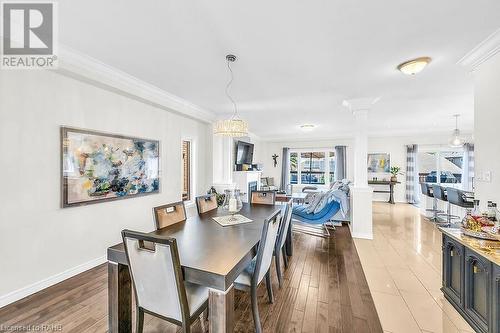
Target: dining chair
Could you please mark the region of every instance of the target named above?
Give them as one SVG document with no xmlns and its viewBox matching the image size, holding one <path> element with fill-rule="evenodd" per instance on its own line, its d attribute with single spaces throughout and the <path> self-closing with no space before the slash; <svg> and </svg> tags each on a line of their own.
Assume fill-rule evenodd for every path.
<svg viewBox="0 0 500 333">
<path fill-rule="evenodd" d="M 172 238 L 162 237 L 123 229 L 122 236 L 136 300 L 136 333 L 142 333 L 144 324 L 144 313 L 146 313 L 175 324 L 181 326 L 184 333 L 189 333 L 191 325 L 202 313 L 208 306 L 209 288 L 186 282 L 183 277 L 176 240 Z"/>
<path fill-rule="evenodd" d="M 238 276 L 234 282 L 234 287 L 239 290 L 250 291 L 251 297 L 252 311 L 255 329 L 257 333 L 262 333 L 258 308 L 257 289 L 263 278 L 266 277 L 266 283 L 267 291 L 270 303 L 274 303 L 271 281 L 270 268 L 281 218 L 281 209 L 278 209 L 264 220 L 261 237 L 256 256 L 245 270 Z"/>
<path fill-rule="evenodd" d="M 251 203 L 254 204 L 258 204 L 275 205 L 276 193 L 276 191 L 252 191 L 251 196 Z"/>
<path fill-rule="evenodd" d="M 216 194 L 215 193 L 210 195 L 205 195 L 197 197 L 195 198 L 196 202 L 198 213 L 201 214 L 209 211 L 216 210 L 218 207 Z"/>
<path fill-rule="evenodd" d="M 155 221 L 155 225 L 157 230 L 174 224 L 186 220 L 186 212 L 184 202 L 175 202 L 177 203 L 172 203 L 160 206 L 154 207 L 153 212 Z"/>
<path fill-rule="evenodd" d="M 278 277 L 279 286 L 281 289 L 283 277 L 281 269 L 281 254 L 283 257 L 283 261 L 286 269 L 288 266 L 288 258 L 286 253 L 285 244 L 292 217 L 292 200 L 289 200 L 286 205 L 284 211 L 283 217 L 282 217 L 277 238 L 274 253 L 277 273 Z"/>
</svg>

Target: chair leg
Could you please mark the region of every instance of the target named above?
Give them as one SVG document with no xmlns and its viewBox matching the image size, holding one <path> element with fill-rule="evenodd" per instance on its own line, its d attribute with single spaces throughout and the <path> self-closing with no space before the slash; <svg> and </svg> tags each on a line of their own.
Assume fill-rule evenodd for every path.
<svg viewBox="0 0 500 333">
<path fill-rule="evenodd" d="M 262 330 L 260 322 L 260 318 L 258 309 L 257 290 L 257 286 L 252 286 L 251 289 L 251 299 L 252 311 L 255 329 L 256 333 L 262 333 Z"/>
<path fill-rule="evenodd" d="M 191 326 L 189 322 L 185 322 L 184 324 L 183 322 L 182 328 L 182 332 L 185 333 L 190 333 L 191 331 Z"/>
<path fill-rule="evenodd" d="M 270 268 L 266 274 L 266 283 L 267 291 L 270 303 L 274 303 L 274 299 L 273 294 L 271 280 L 271 276 L 270 274 L 271 270 Z"/>
<path fill-rule="evenodd" d="M 283 246 L 282 251 L 283 259 L 285 267 L 286 268 L 288 268 L 288 259 L 286 251 L 286 248 L 284 247 Z"/>
<path fill-rule="evenodd" d="M 282 278 L 281 264 L 280 255 L 280 251 L 275 251 L 275 258 L 277 277 L 278 275 L 279 288 L 283 287 L 282 286 Z M 267 280 L 266 283 L 267 285 Z"/>
<path fill-rule="evenodd" d="M 136 309 L 136 331 L 137 333 L 141 333 L 143 332 L 144 320 L 144 314 L 143 310 L 138 307 Z"/>
</svg>

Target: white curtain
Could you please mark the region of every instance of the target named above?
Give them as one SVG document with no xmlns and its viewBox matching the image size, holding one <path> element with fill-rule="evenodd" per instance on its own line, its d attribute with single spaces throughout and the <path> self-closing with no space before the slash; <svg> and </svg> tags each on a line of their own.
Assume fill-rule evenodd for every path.
<svg viewBox="0 0 500 333">
<path fill-rule="evenodd" d="M 406 146 L 407 152 L 406 175 L 406 198 L 407 202 L 411 204 L 415 204 L 419 202 L 418 179 L 417 156 L 418 146 L 415 144 Z"/>
<path fill-rule="evenodd" d="M 462 171 L 462 188 L 467 191 L 474 191 L 474 144 L 466 143 L 464 146 L 463 160 Z"/>
</svg>

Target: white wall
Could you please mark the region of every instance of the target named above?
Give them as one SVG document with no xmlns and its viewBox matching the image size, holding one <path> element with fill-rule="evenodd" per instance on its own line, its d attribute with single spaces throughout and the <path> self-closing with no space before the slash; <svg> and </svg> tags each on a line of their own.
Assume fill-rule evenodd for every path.
<svg viewBox="0 0 500 333">
<path fill-rule="evenodd" d="M 488 200 L 500 202 L 500 141 L 498 138 L 500 131 L 500 95 L 499 91 L 500 83 L 500 55 L 499 53 L 485 62 L 475 71 L 475 117 L 474 121 L 475 153 L 475 193 L 477 198 L 481 201 L 481 205 L 484 206 Z M 487 181 L 482 179 L 487 171 L 491 172 L 491 181 Z"/>
<path fill-rule="evenodd" d="M 263 171 L 263 177 L 274 177 L 275 183 L 279 186 L 281 183 L 281 178 L 282 156 L 283 147 L 287 147 L 292 149 L 313 148 L 333 148 L 339 145 L 347 145 L 347 178 L 351 179 L 353 174 L 353 156 L 352 151 L 353 143 L 352 139 L 333 139 L 331 140 L 307 141 L 291 141 L 269 142 L 263 142 L 261 145 L 263 153 L 262 162 L 264 166 Z M 273 154 L 279 155 L 277 159 L 278 163 L 275 168 L 272 157 Z"/>
<path fill-rule="evenodd" d="M 263 142 L 264 160 L 263 176 L 270 177 L 274 177 L 277 184 L 280 184 L 281 178 L 281 167 L 282 147 L 297 148 L 320 148 L 333 147 L 337 145 L 345 145 L 348 147 L 347 158 L 347 178 L 352 179 L 353 175 L 353 156 L 352 151 L 353 143 L 353 139 L 337 139 L 333 140 L 304 141 L 274 142 Z M 401 166 L 402 172 L 406 172 L 406 145 L 410 144 L 429 145 L 447 145 L 448 136 L 445 134 L 428 134 L 420 136 L 402 136 L 380 137 L 368 137 L 368 153 L 389 153 L 391 160 L 391 166 Z M 394 194 L 396 202 L 406 202 L 405 195 L 406 182 L 404 175 L 399 175 L 398 180 L 402 183 L 396 185 Z M 376 201 L 388 201 L 388 194 L 382 193 L 374 193 L 372 198 Z M 375 177 L 379 179 L 390 178 L 391 174 L 378 174 L 368 173 L 368 179 Z M 273 167 L 273 162 L 271 156 L 275 153 L 279 155 L 277 168 Z M 376 187 L 382 190 L 387 190 L 387 186 Z"/>
<path fill-rule="evenodd" d="M 92 85 L 50 71 L 0 71 L 0 171 L 2 178 L 0 196 L 0 265 L 2 273 L 0 287 L 0 303 L 21 294 L 5 295 L 78 266 L 98 262 L 105 256 L 107 247 L 120 242 L 120 231 L 125 228 L 146 231 L 154 229 L 151 210 L 153 206 L 179 200 L 181 196 L 181 138 L 193 139 L 196 170 L 195 176 L 195 194 L 205 193 L 212 181 L 211 144 L 211 131 L 208 124 L 181 116 Z M 161 193 L 147 196 L 66 209 L 60 209 L 60 169 L 59 128 L 62 125 L 161 140 Z"/>
</svg>

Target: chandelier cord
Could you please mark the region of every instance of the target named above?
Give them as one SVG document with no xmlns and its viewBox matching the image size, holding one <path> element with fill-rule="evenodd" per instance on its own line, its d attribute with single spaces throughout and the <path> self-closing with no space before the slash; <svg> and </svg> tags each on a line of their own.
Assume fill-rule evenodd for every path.
<svg viewBox="0 0 500 333">
<path fill-rule="evenodd" d="M 225 93 L 228 98 L 232 103 L 234 108 L 234 112 L 231 119 L 235 119 L 237 117 L 238 111 L 237 106 L 233 98 L 230 96 L 229 89 L 234 79 L 234 77 L 232 69 L 230 65 L 230 61 L 228 60 L 227 60 L 227 66 L 229 70 L 230 74 L 230 79 L 226 86 L 225 91 Z"/>
</svg>

